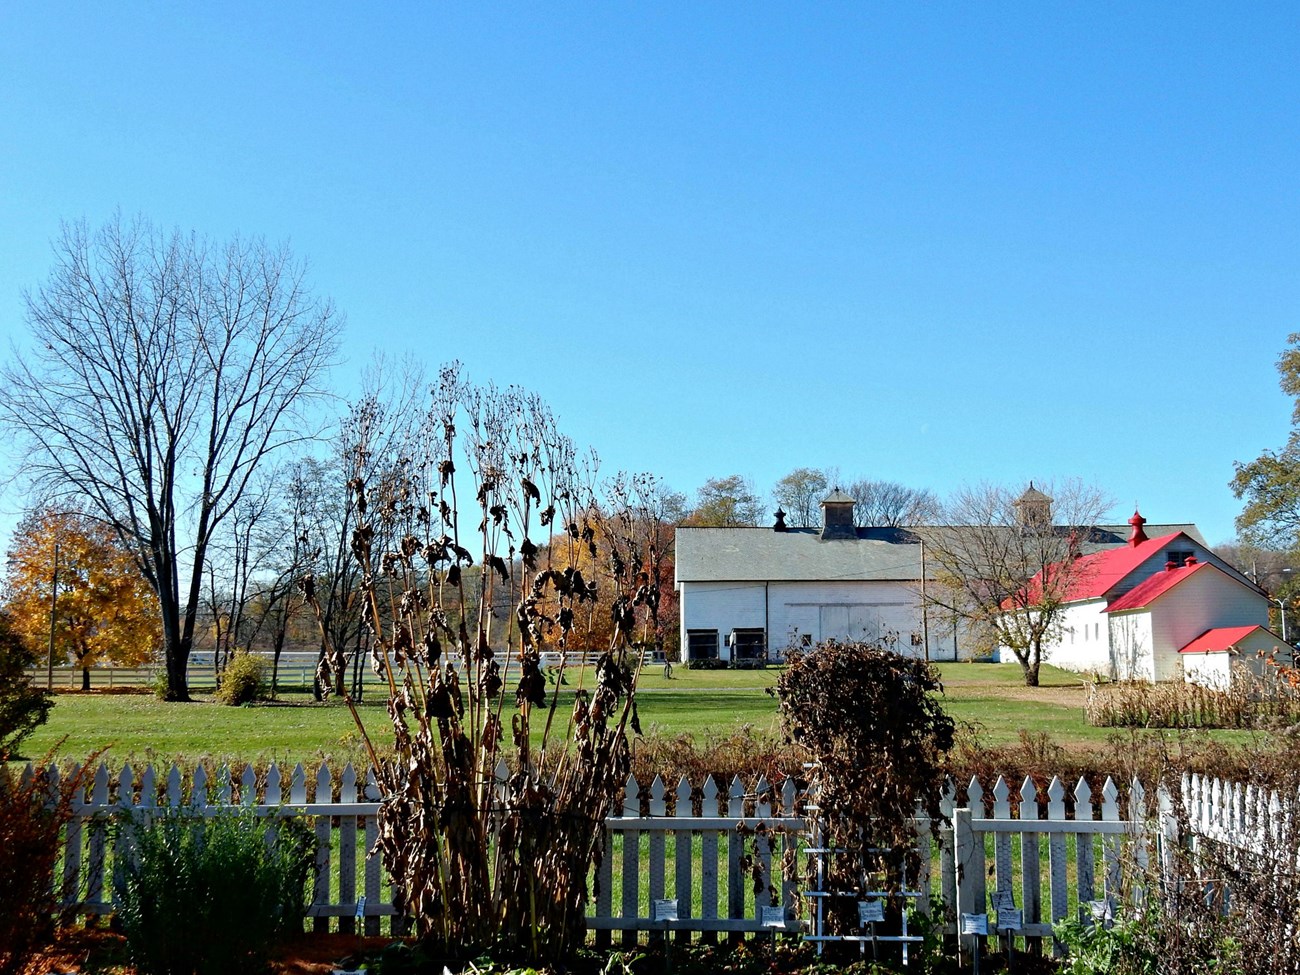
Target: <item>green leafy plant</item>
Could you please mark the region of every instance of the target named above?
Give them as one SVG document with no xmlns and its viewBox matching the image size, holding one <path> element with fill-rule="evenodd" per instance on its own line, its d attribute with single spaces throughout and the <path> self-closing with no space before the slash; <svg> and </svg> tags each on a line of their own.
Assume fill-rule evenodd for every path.
<svg viewBox="0 0 1300 975">
<path fill-rule="evenodd" d="M 266 697 L 269 693 L 269 685 L 267 677 L 267 666 L 264 659 L 242 650 L 233 655 L 223 672 L 215 696 L 222 703 L 233 706 L 249 703 Z"/>
<path fill-rule="evenodd" d="M 1150 924 L 1138 918 L 1119 921 L 1110 927 L 1097 923 L 1069 919 L 1058 922 L 1053 929 L 1054 936 L 1065 948 L 1068 954 L 1062 968 L 1062 975 L 1156 975 L 1159 971 L 1159 957 L 1151 951 Z"/>
<path fill-rule="evenodd" d="M 168 676 L 165 668 L 160 668 L 150 673 L 148 681 L 148 686 L 149 690 L 158 701 L 167 701 L 168 685 Z"/>
<path fill-rule="evenodd" d="M 195 809 L 165 809 L 147 817 L 137 811 L 123 814 L 115 826 L 129 853 L 119 864 L 114 880 L 118 903 L 117 917 L 134 963 L 144 975 L 228 975 L 256 970 L 277 938 L 300 929 L 315 857 L 315 838 L 299 820 L 260 816 L 251 807 L 223 810 L 206 819 Z"/>
</svg>

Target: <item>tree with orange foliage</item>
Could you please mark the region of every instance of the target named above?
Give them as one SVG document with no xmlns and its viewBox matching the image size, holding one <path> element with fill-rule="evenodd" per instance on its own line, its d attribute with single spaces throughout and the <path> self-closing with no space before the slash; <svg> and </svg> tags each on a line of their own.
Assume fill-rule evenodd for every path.
<svg viewBox="0 0 1300 975">
<path fill-rule="evenodd" d="M 601 499 L 594 499 L 578 519 L 552 536 L 546 563 L 570 566 L 588 587 L 592 597 L 576 601 L 572 629 L 567 632 L 564 649 L 575 652 L 600 652 L 612 647 L 618 620 L 624 620 L 629 641 L 660 654 L 673 654 L 677 640 L 677 601 L 673 586 L 674 531 L 684 505 L 680 496 L 669 490 L 657 476 L 648 473 L 630 474 L 621 472 L 604 484 Z M 548 596 L 548 615 L 559 615 L 556 595 Z"/>
<path fill-rule="evenodd" d="M 140 572 L 131 553 L 123 548 L 110 527 L 82 512 L 45 508 L 27 513 L 17 528 L 9 555 L 4 601 L 16 630 L 31 646 L 43 646 L 50 639 L 52 607 L 54 611 L 54 644 L 56 660 L 73 660 L 82 671 L 82 689 L 90 688 L 90 668 L 103 660 L 125 666 L 137 666 L 156 658 L 161 646 L 161 623 L 155 594 Z M 57 600 L 52 600 L 54 575 L 57 567 Z"/>
</svg>

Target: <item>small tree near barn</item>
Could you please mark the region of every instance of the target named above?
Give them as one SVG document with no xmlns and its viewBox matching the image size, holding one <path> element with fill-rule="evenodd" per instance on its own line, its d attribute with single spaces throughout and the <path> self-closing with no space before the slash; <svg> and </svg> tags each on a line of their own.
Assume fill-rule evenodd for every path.
<svg viewBox="0 0 1300 975">
<path fill-rule="evenodd" d="M 1053 487 L 1054 499 L 1031 485 L 1023 493 L 1002 486 L 986 485 L 965 488 L 956 493 L 945 510 L 947 527 L 920 529 L 935 583 L 926 590 L 925 599 L 932 612 L 965 626 L 974 637 L 1009 650 L 1021 666 L 1026 686 L 1037 687 L 1044 649 L 1060 636 L 1072 593 L 1090 570 L 1090 562 L 1078 557 L 1111 502 L 1101 491 L 1076 480 Z"/>
<path fill-rule="evenodd" d="M 906 877 L 915 880 L 918 870 L 916 816 L 923 811 L 937 828 L 946 754 L 953 745 L 954 723 L 935 698 L 942 689 L 936 670 L 929 664 L 872 644 L 829 642 L 792 659 L 776 686 L 785 736 L 806 749 L 817 762 L 812 783 L 827 846 L 841 852 L 827 858 L 826 890 L 861 893 L 871 888 L 899 892 Z M 853 933 L 858 927 L 856 895 L 829 899 L 826 915 L 831 933 Z M 894 902 L 890 909 L 900 911 L 902 903 Z"/>
</svg>

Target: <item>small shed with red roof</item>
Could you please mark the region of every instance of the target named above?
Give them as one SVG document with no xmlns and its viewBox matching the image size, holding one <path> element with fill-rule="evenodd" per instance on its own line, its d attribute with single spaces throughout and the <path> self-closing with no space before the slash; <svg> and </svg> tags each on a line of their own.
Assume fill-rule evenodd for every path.
<svg viewBox="0 0 1300 975">
<path fill-rule="evenodd" d="M 1268 657 L 1272 656 L 1281 663 L 1291 666 L 1293 651 L 1276 633 L 1261 625 L 1210 628 L 1179 650 L 1186 680 L 1214 689 L 1226 691 L 1231 685 L 1234 666 L 1246 667 L 1257 676 L 1263 675 Z"/>
</svg>

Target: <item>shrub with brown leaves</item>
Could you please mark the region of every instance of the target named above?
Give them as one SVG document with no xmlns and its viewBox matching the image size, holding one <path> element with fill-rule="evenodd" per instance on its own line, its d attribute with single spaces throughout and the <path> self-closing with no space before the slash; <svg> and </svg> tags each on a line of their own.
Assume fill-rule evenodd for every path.
<svg viewBox="0 0 1300 975">
<path fill-rule="evenodd" d="M 936 670 L 925 662 L 870 644 L 829 642 L 793 658 L 777 684 L 782 723 L 790 739 L 808 751 L 816 762 L 809 792 L 815 799 L 824 846 L 842 851 L 828 857 L 827 890 L 862 893 L 869 889 L 897 890 L 917 873 L 915 816 L 922 809 L 936 831 L 941 819 L 939 805 L 945 769 L 944 758 L 954 741 L 954 723 L 936 700 L 941 687 Z M 856 897 L 829 898 L 831 931 L 857 930 Z"/>
<path fill-rule="evenodd" d="M 96 756 L 61 781 L 42 774 L 21 773 L 4 762 L 5 755 L 0 754 L 0 975 L 12 975 L 22 970 L 38 946 L 49 941 L 59 903 L 53 881 L 54 869 L 59 857 L 62 832 L 73 813 L 73 797 L 82 783 L 85 771 L 92 768 Z M 52 756 L 47 756 L 41 767 L 52 766 Z"/>
</svg>

